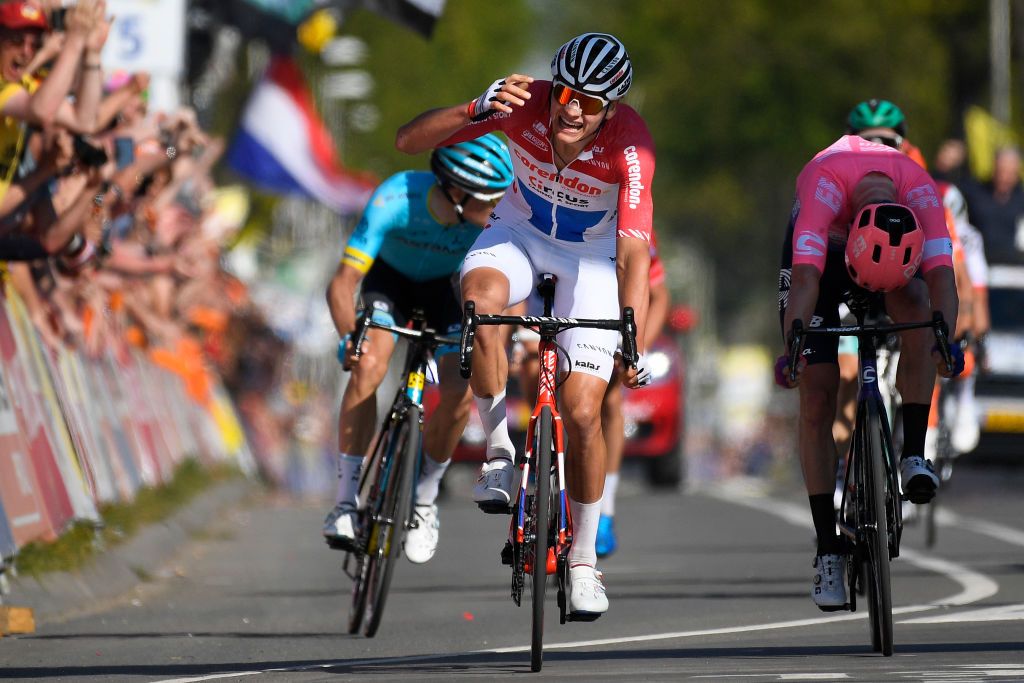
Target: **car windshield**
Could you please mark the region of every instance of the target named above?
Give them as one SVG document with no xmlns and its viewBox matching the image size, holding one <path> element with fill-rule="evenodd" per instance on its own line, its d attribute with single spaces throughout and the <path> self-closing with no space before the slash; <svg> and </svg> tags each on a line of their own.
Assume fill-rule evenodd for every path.
<svg viewBox="0 0 1024 683">
<path fill-rule="evenodd" d="M 993 331 L 1013 332 L 1024 332 L 1024 289 L 1010 288 L 994 288 L 989 290 L 989 302 L 991 314 L 991 322 Z"/>
</svg>

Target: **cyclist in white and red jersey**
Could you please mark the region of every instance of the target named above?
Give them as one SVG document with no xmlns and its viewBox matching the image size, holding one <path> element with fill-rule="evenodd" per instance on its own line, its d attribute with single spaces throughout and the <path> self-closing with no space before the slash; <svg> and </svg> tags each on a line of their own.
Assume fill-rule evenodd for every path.
<svg viewBox="0 0 1024 683">
<path fill-rule="evenodd" d="M 817 154 L 803 169 L 797 180 L 797 194 L 784 247 L 779 283 L 779 305 L 784 335 L 796 319 L 811 327 L 832 326 L 838 322 L 838 304 L 856 287 L 884 292 L 886 312 L 897 322 L 913 322 L 931 319 L 931 310 L 940 311 L 951 330 L 956 328 L 958 303 L 952 265 L 952 247 L 938 190 L 928 173 L 898 149 L 848 134 Z M 836 532 L 833 493 L 838 459 L 832 431 L 838 385 L 837 342 L 835 337 L 809 336 L 799 364 L 800 409 L 798 449 L 818 542 L 811 598 L 825 611 L 843 609 L 847 602 L 842 544 Z M 904 444 L 900 465 L 902 491 L 913 503 L 927 503 L 933 497 L 939 481 L 922 456 L 936 366 L 945 377 L 949 374 L 934 346 L 931 329 L 903 331 L 897 385 L 903 398 Z M 790 387 L 788 349 L 776 364 L 776 382 Z M 950 343 L 950 352 L 957 361 L 955 372 L 963 368 L 960 346 Z"/>
<path fill-rule="evenodd" d="M 517 179 L 493 212 L 488 226 L 468 253 L 462 269 L 462 299 L 474 301 L 480 314 L 495 314 L 527 298 L 542 272 L 558 276 L 554 306 L 556 316 L 617 319 L 626 305 L 635 309 L 641 360 L 623 373 L 626 386 L 636 387 L 646 382 L 643 340 L 648 300 L 654 147 L 642 117 L 620 101 L 632 83 L 632 65 L 623 44 L 610 34 L 585 33 L 562 45 L 551 62 L 551 82 L 516 73 L 496 81 L 472 102 L 426 111 L 399 129 L 395 146 L 411 154 L 501 129 L 508 137 Z M 608 603 L 596 566 L 595 543 L 604 481 L 605 449 L 601 427 L 601 406 L 619 340 L 614 330 L 569 330 L 558 337 L 573 366 L 561 387 L 562 411 L 570 443 L 566 473 L 575 533 L 569 556 L 571 585 L 570 612 L 593 617 L 607 611 Z M 496 327 L 481 327 L 474 352 L 471 384 L 487 437 L 487 458 L 473 496 L 484 511 L 506 512 L 511 498 L 513 445 L 508 437 L 504 396 L 508 370 L 506 355 Z M 571 369 L 562 358 L 563 374 Z"/>
</svg>

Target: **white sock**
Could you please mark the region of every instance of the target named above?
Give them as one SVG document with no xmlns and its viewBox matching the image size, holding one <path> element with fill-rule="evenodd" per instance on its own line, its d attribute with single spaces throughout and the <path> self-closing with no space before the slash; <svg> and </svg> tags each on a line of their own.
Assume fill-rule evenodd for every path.
<svg viewBox="0 0 1024 683">
<path fill-rule="evenodd" d="M 603 496 L 601 500 L 601 515 L 609 517 L 613 517 L 615 513 L 615 500 L 616 492 L 619 481 L 619 472 L 610 472 L 606 474 Z"/>
<path fill-rule="evenodd" d="M 474 397 L 475 402 L 487 440 L 486 452 L 488 461 L 498 458 L 505 458 L 509 460 L 514 460 L 515 448 L 508 433 L 507 415 L 505 398 L 507 393 L 503 389 L 493 397 Z"/>
<path fill-rule="evenodd" d="M 422 460 L 420 476 L 416 488 L 415 505 L 432 505 L 438 496 L 439 486 L 445 472 L 451 460 L 439 464 L 424 452 Z"/>
<path fill-rule="evenodd" d="M 346 503 L 358 508 L 358 495 L 359 483 L 364 456 L 339 453 L 338 458 L 338 486 L 336 498 L 336 504 Z"/>
<path fill-rule="evenodd" d="M 570 497 L 569 501 L 572 518 L 573 530 L 573 540 L 568 559 L 570 568 L 576 565 L 584 565 L 595 567 L 597 558 L 595 545 L 599 522 L 601 505 L 600 501 L 592 503 L 579 503 Z"/>
</svg>

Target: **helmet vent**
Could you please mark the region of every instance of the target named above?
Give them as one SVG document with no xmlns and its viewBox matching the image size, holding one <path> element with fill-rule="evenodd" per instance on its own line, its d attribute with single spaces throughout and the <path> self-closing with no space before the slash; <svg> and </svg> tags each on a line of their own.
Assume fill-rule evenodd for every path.
<svg viewBox="0 0 1024 683">
<path fill-rule="evenodd" d="M 904 253 L 903 264 L 904 266 L 909 265 L 911 255 L 911 251 L 912 251 L 910 247 L 906 247 Z"/>
<path fill-rule="evenodd" d="M 872 251 L 872 261 L 876 263 L 881 263 L 881 255 L 882 254 L 881 245 L 875 244 Z"/>
</svg>

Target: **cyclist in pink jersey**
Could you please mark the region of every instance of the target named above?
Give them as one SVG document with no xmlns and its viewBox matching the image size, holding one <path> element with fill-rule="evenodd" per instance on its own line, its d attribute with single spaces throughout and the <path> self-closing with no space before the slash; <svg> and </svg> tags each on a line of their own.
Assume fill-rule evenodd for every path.
<svg viewBox="0 0 1024 683">
<path fill-rule="evenodd" d="M 626 305 L 636 310 L 640 362 L 624 371 L 624 383 L 632 389 L 647 382 L 643 343 L 648 297 L 653 202 L 651 192 L 655 156 L 651 137 L 640 115 L 620 101 L 632 82 L 632 66 L 623 44 L 610 34 L 585 33 L 562 45 L 551 62 L 551 82 L 516 73 L 496 81 L 472 102 L 426 111 L 399 129 L 395 146 L 410 154 L 499 130 L 508 135 L 516 180 L 491 215 L 490 223 L 467 254 L 461 279 L 463 299 L 474 301 L 480 314 L 495 314 L 527 298 L 542 272 L 557 275 L 555 315 L 572 317 L 617 318 Z M 570 612 L 600 616 L 609 604 L 596 565 L 595 543 L 604 481 L 605 449 L 601 427 L 601 404 L 613 367 L 618 334 L 608 330 L 569 330 L 558 337 L 568 356 L 562 359 L 562 372 L 569 374 L 561 386 L 562 412 L 570 442 L 567 479 L 575 535 L 570 553 Z M 487 458 L 473 496 L 486 512 L 506 512 L 511 499 L 513 446 L 508 436 L 504 396 L 508 370 L 507 359 L 497 328 L 483 326 L 478 333 L 471 384 L 487 437 Z"/>
<path fill-rule="evenodd" d="M 894 148 L 848 134 L 818 154 L 805 166 L 797 180 L 797 194 L 784 247 L 779 284 L 779 305 L 784 335 L 796 319 L 813 328 L 838 324 L 838 305 L 856 287 L 884 291 L 886 312 L 897 322 L 929 320 L 933 310 L 941 312 L 951 331 L 955 329 L 958 304 L 953 272 L 952 248 L 941 200 L 934 181 L 918 164 Z M 796 384 L 800 386 L 799 454 L 818 542 L 812 598 L 823 611 L 842 609 L 847 602 L 842 544 L 836 533 L 833 496 L 838 458 L 832 432 L 838 385 L 837 338 L 810 336 L 804 348 Z M 939 481 L 923 456 L 928 413 L 936 367 L 945 377 L 949 374 L 935 349 L 931 329 L 904 331 L 897 384 L 903 399 L 904 445 L 899 468 L 903 493 L 914 503 L 927 503 L 933 497 Z M 848 242 L 848 235 L 863 226 L 888 230 L 888 243 L 912 255 L 909 263 L 879 261 L 873 254 L 867 262 L 857 246 L 862 236 Z M 776 382 L 790 387 L 787 352 L 776 364 Z M 902 248 L 910 232 L 923 232 L 923 246 Z M 962 354 L 957 344 L 950 344 L 950 351 L 962 369 Z M 878 219 L 885 212 L 892 222 Z"/>
</svg>

